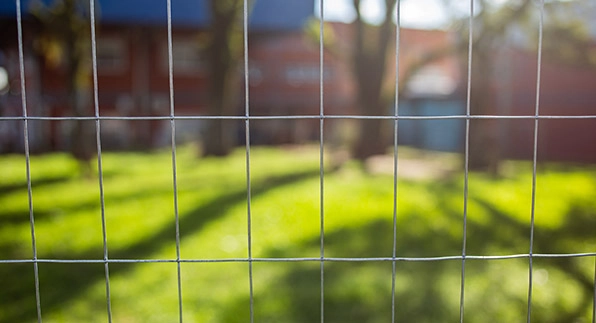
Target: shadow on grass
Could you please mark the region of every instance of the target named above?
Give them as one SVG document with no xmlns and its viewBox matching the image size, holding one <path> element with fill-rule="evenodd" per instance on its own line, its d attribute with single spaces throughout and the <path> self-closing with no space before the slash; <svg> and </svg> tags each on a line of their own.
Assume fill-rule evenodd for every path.
<svg viewBox="0 0 596 323">
<path fill-rule="evenodd" d="M 39 263 L 39 270 L 42 311 L 49 312 L 65 303 L 82 295 L 89 287 L 105 278 L 104 265 L 100 263 L 93 264 Z M 0 277 L 10 278 L 0 290 L 0 303 L 6 310 L 0 320 L 4 322 L 19 322 L 31 320 L 36 317 L 33 264 L 0 264 Z M 201 206 L 185 214 L 181 214 L 179 220 L 180 233 L 181 239 L 189 235 L 197 233 L 208 223 L 224 215 L 232 207 L 247 200 L 247 190 L 237 190 L 220 196 Z M 165 245 L 172 244 L 175 240 L 176 222 L 172 221 L 148 237 L 123 249 L 110 250 L 109 259 L 146 259 Z M 319 170 L 312 170 L 275 177 L 269 177 L 260 182 L 252 183 L 251 195 L 254 198 L 271 190 L 319 176 Z M 53 254 L 48 258 L 59 259 L 96 259 L 97 254 L 102 254 L 101 250 L 89 250 L 79 253 Z M 110 276 L 121 275 L 135 266 L 112 266 L 110 270 Z M 99 300 L 97 306 L 105 308 L 105 300 Z"/>
<path fill-rule="evenodd" d="M 72 180 L 81 180 L 77 175 L 70 175 L 68 176 L 48 177 L 44 178 L 32 179 L 33 206 L 34 210 L 34 219 L 36 223 L 47 219 L 58 212 L 65 214 L 70 214 L 75 211 L 81 211 L 95 209 L 99 209 L 100 205 L 99 198 L 99 189 L 97 188 L 97 196 L 93 196 L 89 201 L 82 201 L 78 203 L 69 202 L 67 206 L 60 206 L 51 211 L 46 211 L 40 210 L 35 207 L 35 199 L 36 191 L 41 188 L 51 187 L 53 185 L 65 183 Z M 0 212 L 0 225 L 17 225 L 30 222 L 29 211 L 22 212 Z M 28 186 L 26 182 L 22 183 L 4 185 L 0 184 L 0 195 L 5 194 L 10 194 L 16 192 L 27 192 Z M 135 196 L 129 195 L 115 198 L 110 198 L 111 201 L 119 201 L 128 199 Z M 146 197 L 149 190 L 144 191 L 140 191 L 135 195 Z M 114 174 L 103 175 L 103 180 L 109 180 Z M 98 178 L 86 179 L 94 183 L 98 183 Z M 28 200 L 28 196 L 24 197 Z M 95 188 L 99 186 L 92 186 Z"/>
<path fill-rule="evenodd" d="M 365 262 L 325 262 L 324 301 L 326 322 L 386 322 L 391 320 L 392 262 L 369 261 Z M 254 263 L 255 287 L 255 322 L 320 322 L 320 262 Z M 395 316 L 398 322 L 431 322 L 458 321 L 461 266 L 461 260 L 428 262 L 396 262 Z M 496 322 L 524 321 L 526 316 L 528 277 L 528 258 L 503 260 L 470 260 L 466 262 L 466 320 L 472 322 Z M 579 258 L 535 259 L 535 296 L 532 320 L 538 322 L 585 322 L 593 301 L 593 258 Z M 462 211 L 451 198 L 460 198 L 462 188 L 452 181 L 433 185 L 433 195 L 437 200 L 439 214 L 424 214 L 413 209 L 398 216 L 397 255 L 411 257 L 457 255 L 462 245 Z M 500 211 L 491 201 L 472 196 L 469 201 L 475 203 L 489 216 L 482 221 L 470 216 L 468 226 L 468 255 L 528 253 L 530 225 Z M 42 310 L 48 312 L 85 294 L 91 286 L 102 282 L 105 276 L 103 264 L 53 264 L 41 263 L 40 268 Z M 341 256 L 358 257 L 391 256 L 393 247 L 393 230 L 390 217 L 326 232 L 325 239 L 325 253 L 327 257 Z M 555 228 L 536 228 L 534 252 L 575 252 L 582 248 L 595 248 L 596 217 L 593 209 L 579 202 L 570 206 L 568 215 L 563 217 L 564 222 Z M 7 278 L 0 290 L 0 303 L 4 309 L 0 322 L 16 322 L 34 320 L 36 311 L 32 264 L 0 264 L 0 277 Z M 181 238 L 198 233 L 207 224 L 218 219 L 232 207 L 246 201 L 246 190 L 237 190 L 216 198 L 180 216 Z M 150 236 L 123 249 L 110 250 L 110 259 L 147 258 L 175 240 L 175 225 L 173 221 Z M 271 190 L 319 176 L 316 170 L 265 179 L 253 184 L 252 196 L 256 197 Z M 226 313 L 219 313 L 222 322 L 247 322 L 249 298 L 240 297 L 225 305 Z M 320 241 L 318 236 L 292 246 L 292 253 L 305 254 L 318 249 Z M 89 250 L 78 254 L 53 254 L 58 259 L 91 259 L 102 250 Z M 111 277 L 123 274 L 136 266 L 110 266 Z M 292 256 L 289 252 L 275 248 L 266 252 L 265 257 Z M 105 299 L 97 299 L 95 304 L 99 312 L 105 311 Z"/>
<path fill-rule="evenodd" d="M 324 322 L 391 322 L 391 308 L 392 261 L 341 262 L 329 261 L 324 263 Z M 429 262 L 396 261 L 395 316 L 397 322 L 444 322 L 459 321 L 461 259 Z M 254 263 L 254 277 L 261 285 L 255 284 L 254 313 L 256 322 L 320 322 L 321 270 L 319 261 L 280 263 Z M 590 322 L 594 299 L 594 257 L 534 259 L 534 289 L 532 322 Z M 501 260 L 467 260 L 465 313 L 466 321 L 475 322 L 496 321 L 500 322 L 525 321 L 527 313 L 528 258 Z M 437 230 L 430 221 L 421 226 L 419 222 L 424 215 L 415 213 L 400 214 L 398 219 L 397 256 L 459 255 L 452 250 L 461 250 L 461 211 L 447 207 L 447 194 L 437 194 L 443 213 L 436 216 L 449 217 L 449 225 Z M 503 254 L 510 253 L 521 242 L 524 249 L 529 247 L 530 224 L 517 222 L 512 216 L 500 212 L 488 200 L 475 199 L 490 215 L 489 220 L 482 223 L 470 220 L 468 224 L 468 246 L 473 246 L 474 255 L 492 255 L 497 250 Z M 363 226 L 352 226 L 325 233 L 325 256 L 332 257 L 338 254 L 351 257 L 391 256 L 393 243 L 392 219 L 374 220 Z M 565 222 L 555 229 L 536 229 L 534 251 L 543 253 L 576 251 L 579 246 L 596 243 L 594 211 L 580 204 L 572 206 Z M 250 299 L 242 296 L 226 307 L 232 309 L 223 315 L 222 322 L 247 322 Z M 319 237 L 315 237 L 295 247 L 299 254 L 321 247 Z M 268 250 L 267 257 L 275 257 L 280 254 L 279 249 Z"/>
<path fill-rule="evenodd" d="M 34 210 L 33 214 L 35 223 L 38 224 L 44 221 L 50 220 L 52 216 L 61 215 L 65 215 L 69 216 L 81 212 L 97 210 L 99 212 L 101 206 L 98 192 L 97 196 L 91 196 L 86 200 L 81 200 L 74 202 L 70 202 L 66 205 L 56 205 L 53 209 L 47 210 L 35 209 L 35 199 L 33 205 Z M 106 204 L 115 204 L 141 198 L 146 199 L 155 196 L 159 196 L 164 194 L 172 194 L 172 188 L 155 189 L 150 187 L 143 187 L 131 194 L 127 194 L 115 196 L 110 196 L 106 198 Z M 7 224 L 17 225 L 30 222 L 29 211 L 25 212 L 2 212 L 0 219 L 0 225 Z"/>
<path fill-rule="evenodd" d="M 60 176 L 58 177 L 50 177 L 35 179 L 35 178 L 31 180 L 32 187 L 36 187 L 54 184 L 64 182 L 72 178 L 71 176 Z M 9 194 L 18 191 L 27 190 L 28 186 L 26 181 L 22 182 L 10 184 L 0 184 L 0 194 Z"/>
</svg>

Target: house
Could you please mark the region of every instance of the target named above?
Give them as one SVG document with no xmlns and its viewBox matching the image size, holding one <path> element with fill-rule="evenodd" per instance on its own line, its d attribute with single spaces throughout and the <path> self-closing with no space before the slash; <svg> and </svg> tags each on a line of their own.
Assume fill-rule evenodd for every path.
<svg viewBox="0 0 596 323">
<path fill-rule="evenodd" d="M 465 114 L 465 94 L 462 90 L 464 77 L 462 72 L 461 63 L 455 54 L 438 54 L 438 58 L 418 68 L 413 67 L 420 59 L 443 51 L 447 52 L 453 49 L 457 42 L 456 35 L 452 32 L 441 30 L 421 30 L 402 28 L 400 32 L 400 82 L 405 82 L 400 97 L 398 108 L 398 114 L 405 117 L 414 116 L 419 117 L 461 115 Z M 425 149 L 441 151 L 462 152 L 465 132 L 465 123 L 464 119 L 420 120 L 405 119 L 398 122 L 398 136 L 399 144 Z"/>
<path fill-rule="evenodd" d="M 117 117 L 169 116 L 169 94 L 167 40 L 167 14 L 164 0 L 98 0 L 98 21 L 96 49 L 97 57 L 99 115 L 113 118 L 102 121 L 102 145 L 108 149 L 161 146 L 169 141 L 169 120 L 121 120 Z M 276 144 L 305 142 L 319 139 L 320 92 L 320 57 L 319 40 L 304 31 L 308 24 L 319 24 L 313 18 L 314 0 L 258 0 L 250 13 L 248 47 L 250 114 L 258 116 L 299 116 L 295 119 L 279 118 L 253 121 L 251 125 L 251 138 L 254 143 Z M 197 116 L 206 114 L 208 77 L 201 51 L 201 41 L 210 20 L 206 0 L 174 0 L 172 5 L 174 97 L 176 116 Z M 59 117 L 70 115 L 64 83 L 64 71 L 48 67 L 34 49 L 37 31 L 34 22 L 27 16 L 28 1 L 23 0 L 28 108 L 29 115 Z M 352 24 L 330 23 L 324 27 L 331 29 L 337 42 L 324 50 L 323 66 L 324 113 L 334 115 L 355 115 L 355 93 L 349 60 L 351 50 Z M 4 108 L 3 115 L 21 115 L 15 13 L 14 3 L 4 1 L 0 6 L 0 20 L 4 25 L 0 49 L 11 57 L 8 64 L 12 77 L 10 94 L 2 96 L 11 102 L 11 109 Z M 30 145 L 34 151 L 68 149 L 70 121 L 35 121 L 31 123 Z M 443 45 L 449 37 L 446 32 L 402 29 L 402 71 L 416 56 L 434 46 Z M 411 98 L 435 97 L 428 90 L 425 83 L 437 73 L 448 74 L 448 89 L 441 89 L 452 93 L 457 63 L 451 57 L 427 68 L 412 83 Z M 178 139 L 196 139 L 202 126 L 201 120 L 185 120 L 176 121 Z M 7 120 L 14 130 L 4 146 L 0 145 L 0 150 L 22 150 L 22 122 Z M 342 121 L 329 119 L 325 123 L 331 139 Z M 387 80 L 394 79 L 393 59 L 388 59 Z M 412 131 L 407 134 L 418 133 L 416 142 L 428 137 L 425 131 Z M 238 115 L 244 115 L 244 106 L 239 102 Z M 441 98 L 453 96 L 442 93 Z M 405 103 L 402 110 L 407 114 Z"/>
<path fill-rule="evenodd" d="M 106 149 L 121 149 L 158 147 L 169 142 L 169 120 L 127 120 L 120 117 L 170 116 L 168 68 L 167 14 L 165 0 L 95 0 L 98 4 L 97 53 L 99 110 L 101 116 L 114 117 L 102 121 L 102 143 Z M 314 21 L 314 0 L 257 0 L 250 14 L 248 35 L 249 110 L 251 115 L 275 117 L 251 121 L 251 138 L 255 144 L 300 143 L 319 139 L 320 89 L 320 52 L 318 39 L 304 30 Z M 446 56 L 408 74 L 418 59 L 437 49 L 456 45 L 457 35 L 441 30 L 419 30 L 402 28 L 400 32 L 399 77 L 402 86 L 399 107 L 399 116 L 432 116 L 465 115 L 467 64 L 456 55 Z M 503 158 L 532 159 L 537 57 L 534 50 L 527 47 L 529 40 L 512 33 L 507 41 L 495 54 L 491 87 L 491 115 L 525 116 L 519 119 L 503 118 L 494 122 Z M 201 46 L 209 21 L 207 0 L 172 0 L 172 37 L 175 116 L 200 116 L 206 114 L 208 77 Z M 588 66 L 574 66 L 545 58 L 542 62 L 540 114 L 555 116 L 593 116 L 596 108 L 596 69 Z M 64 70 L 49 67 L 35 49 L 39 28 L 27 13 L 29 0 L 23 0 L 23 24 L 28 112 L 30 116 L 55 117 L 70 116 L 64 84 Z M 354 85 L 349 59 L 353 29 L 351 24 L 331 23 L 324 27 L 332 30 L 336 48 L 324 48 L 323 71 L 323 108 L 326 115 L 356 115 Z M 593 118 L 562 119 L 558 118 L 539 120 L 539 160 L 596 162 L 596 129 Z M 6 72 L 9 86 L 0 89 L 0 117 L 22 116 L 15 11 L 15 2 L 3 0 L 0 4 L 0 64 Z M 399 143 L 425 149 L 462 152 L 465 138 L 465 121 L 462 117 L 437 120 L 399 120 Z M 71 120 L 30 120 L 29 138 L 32 151 L 68 149 Z M 22 121 L 0 119 L 0 152 L 23 150 Z M 176 120 L 177 139 L 196 140 L 203 125 L 200 119 Z M 340 119 L 326 119 L 326 141 L 337 132 L 345 132 Z M 393 84 L 395 77 L 395 57 L 390 54 L 386 71 L 388 84 Z M 596 5 L 584 0 L 592 9 L 580 13 L 590 18 L 596 11 Z M 243 97 L 238 99 L 237 116 L 244 116 Z M 596 40 L 596 24 L 587 26 Z M 393 115 L 392 107 L 388 107 L 388 115 Z"/>
<path fill-rule="evenodd" d="M 552 161 L 582 163 L 596 163 L 596 59 L 596 2 L 589 0 L 581 0 L 569 2 L 555 2 L 547 4 L 553 8 L 545 13 L 545 23 L 540 78 L 539 115 L 549 117 L 538 120 L 537 161 Z M 509 115 L 524 117 L 524 119 L 502 119 L 497 122 L 499 144 L 505 158 L 532 160 L 534 148 L 534 119 L 536 104 L 536 95 L 538 56 L 536 50 L 537 40 L 517 28 L 512 27 L 504 44 L 494 53 L 495 57 L 494 76 L 492 81 L 493 105 L 490 109 L 497 116 Z M 564 24 L 570 22 L 578 24 L 585 35 L 586 43 L 581 50 L 573 47 L 568 38 L 554 33 L 548 23 L 554 21 Z M 553 51 L 561 51 L 587 59 L 565 59 L 560 55 L 555 55 Z M 534 25 L 538 27 L 538 17 L 534 17 Z"/>
<path fill-rule="evenodd" d="M 584 50 L 586 61 L 576 59 L 560 60 L 549 54 L 554 49 L 563 50 L 570 44 L 558 44 L 565 40 L 549 36 L 548 24 L 545 29 L 540 78 L 539 114 L 547 117 L 538 120 L 537 161 L 549 161 L 583 163 L 596 163 L 596 42 L 596 3 L 592 1 L 575 1 L 549 4 L 557 7 L 547 13 L 558 15 L 557 21 L 572 20 L 583 23 L 582 28 L 591 40 Z M 491 59 L 492 66 L 485 67 L 490 71 L 488 106 L 483 109 L 484 114 L 498 117 L 490 126 L 496 137 L 493 143 L 501 158 L 510 159 L 532 160 L 534 151 L 534 118 L 535 114 L 538 56 L 536 51 L 537 41 L 520 28 L 513 26 L 509 29 L 504 42 L 495 50 Z M 465 115 L 467 61 L 454 57 L 446 57 L 425 66 L 413 76 L 405 89 L 399 105 L 401 116 L 426 116 Z M 399 122 L 399 143 L 425 149 L 463 152 L 465 137 L 465 120 L 461 119 L 403 120 Z M 403 30 L 400 45 L 402 49 L 400 64 L 407 70 L 409 61 L 430 53 L 435 47 L 455 45 L 456 38 L 443 31 L 411 31 Z M 471 128 L 470 137 L 478 136 L 478 128 Z M 544 19 L 547 23 L 555 18 L 547 15 Z M 472 77 L 472 88 L 477 84 Z"/>
<path fill-rule="evenodd" d="M 114 117 L 102 121 L 102 143 L 106 149 L 155 147 L 168 143 L 169 120 L 124 120 L 117 117 L 170 116 L 169 97 L 167 11 L 165 0 L 98 0 L 96 9 L 98 19 L 96 43 L 99 111 L 101 116 Z M 304 34 L 304 27 L 314 15 L 314 0 L 294 0 L 290 1 L 260 0 L 254 4 L 249 17 L 249 42 L 250 108 L 253 115 L 319 114 L 318 80 L 319 58 L 318 46 Z M 209 21 L 207 0 L 173 0 L 172 5 L 172 39 L 175 116 L 199 116 L 206 114 L 208 76 L 201 48 Z M 28 13 L 32 1 L 22 0 L 26 80 L 29 116 L 60 117 L 72 115 L 68 108 L 64 67 L 55 68 L 47 64 L 35 49 L 39 28 Z M 3 27 L 0 42 L 0 50 L 10 78 L 10 90 L 3 94 L 1 116 L 21 116 L 17 40 L 16 9 L 14 2 L 1 2 L 0 7 L 0 23 Z M 303 119 L 290 121 L 290 126 L 275 126 L 276 120 L 254 124 L 255 138 L 267 143 L 292 142 L 310 140 L 319 126 Z M 67 149 L 71 121 L 31 120 L 30 148 L 35 151 Z M 326 56 L 326 101 L 330 110 L 337 109 L 346 104 L 343 72 L 334 66 L 337 62 Z M 10 132 L 0 144 L 0 151 L 22 150 L 22 122 L 13 120 L 1 122 Z M 201 120 L 177 120 L 177 134 L 180 139 L 198 137 Z M 238 115 L 244 115 L 244 108 L 239 102 Z"/>
<path fill-rule="evenodd" d="M 539 114 L 543 116 L 555 116 L 555 118 L 539 119 L 537 156 L 539 161 L 550 161 L 596 163 L 596 66 L 579 66 L 544 58 L 541 67 Z M 498 115 L 535 116 L 537 53 L 508 47 L 501 58 L 507 60 L 507 67 L 495 82 L 494 89 L 496 95 L 495 110 Z M 505 157 L 517 159 L 532 159 L 534 142 L 534 118 L 513 120 L 503 120 L 499 121 L 500 133 L 500 142 Z M 592 116 L 587 118 L 582 116 Z"/>
</svg>

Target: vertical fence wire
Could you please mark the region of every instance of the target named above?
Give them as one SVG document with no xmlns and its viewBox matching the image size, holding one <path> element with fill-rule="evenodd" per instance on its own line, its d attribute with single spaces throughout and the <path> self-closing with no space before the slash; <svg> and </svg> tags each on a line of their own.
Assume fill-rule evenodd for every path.
<svg viewBox="0 0 596 323">
<path fill-rule="evenodd" d="M 21 0 L 16 0 L 17 29 L 20 83 L 22 111 L 23 119 L 23 134 L 25 153 L 27 186 L 30 229 L 31 234 L 35 290 L 36 303 L 37 319 L 39 323 L 42 323 L 41 308 L 40 286 L 39 277 L 39 270 L 36 239 L 35 232 L 35 226 L 33 206 L 31 173 L 29 141 L 28 118 L 26 90 L 24 51 L 21 9 Z"/>
<path fill-rule="evenodd" d="M 250 116 L 249 93 L 249 74 L 248 51 L 248 0 L 243 0 L 243 50 L 244 79 L 245 103 L 245 122 L 246 174 L 247 202 L 247 236 L 249 283 L 250 323 L 254 323 L 254 297 L 253 274 L 252 241 L 252 228 L 251 197 L 250 144 Z"/>
<path fill-rule="evenodd" d="M 172 176 L 173 184 L 173 197 L 175 221 L 176 256 L 177 274 L 178 303 L 179 319 L 180 323 L 183 322 L 182 289 L 181 279 L 180 246 L 180 227 L 179 220 L 178 197 L 177 171 L 176 150 L 176 137 L 174 92 L 173 77 L 173 52 L 172 27 L 171 0 L 166 0 L 167 10 L 167 26 L 168 64 L 168 74 L 169 96 L 170 119 L 171 141 Z"/>
<path fill-rule="evenodd" d="M 325 224 L 324 211 L 324 116 L 325 118 L 324 109 L 324 21 L 325 17 L 324 12 L 324 0 L 320 0 L 319 7 L 320 5 L 319 38 L 319 104 L 320 116 L 319 125 L 320 137 L 319 158 L 320 181 L 319 185 L 320 197 L 320 269 L 320 315 L 321 323 L 324 323 L 324 299 L 324 259 L 325 255 L 324 240 L 324 228 Z"/>
<path fill-rule="evenodd" d="M 97 48 L 95 24 L 95 0 L 89 0 L 90 8 L 91 50 L 92 48 L 92 66 L 93 88 L 93 95 L 95 115 L 97 156 L 98 170 L 98 177 L 100 197 L 101 216 L 102 228 L 103 251 L 106 291 L 106 302 L 108 318 L 108 322 L 112 322 L 111 297 L 109 273 L 109 268 L 108 249 L 105 210 L 105 204 L 103 178 L 102 156 L 101 133 L 101 126 L 99 110 L 98 88 L 97 65 Z"/>
<path fill-rule="evenodd" d="M 464 151 L 464 163 L 463 216 L 462 249 L 462 256 L 460 286 L 460 323 L 464 323 L 465 303 L 465 283 L 466 269 L 467 241 L 467 227 L 468 209 L 469 187 L 469 157 L 470 153 L 469 149 L 470 143 L 470 127 L 471 105 L 471 93 L 472 71 L 472 67 L 474 19 L 474 0 L 470 0 L 470 10 L 468 22 L 468 49 L 466 99 L 466 113 L 465 128 Z"/>
<path fill-rule="evenodd" d="M 391 299 L 391 322 L 395 323 L 395 314 L 396 308 L 395 304 L 396 300 L 396 261 L 395 259 L 397 255 L 397 219 L 398 205 L 397 201 L 398 195 L 398 128 L 399 106 L 399 97 L 400 93 L 399 88 L 399 74 L 400 42 L 401 23 L 400 10 L 401 0 L 396 0 L 396 16 L 395 57 L 395 93 L 394 114 L 395 118 L 394 123 L 394 127 L 393 168 L 393 221 L 392 226 L 393 234 L 392 259 L 393 257 L 392 266 Z"/>
<path fill-rule="evenodd" d="M 544 0 L 540 0 L 539 5 L 539 20 L 537 66 L 536 85 L 535 108 L 534 131 L 533 143 L 532 180 L 531 207 L 529 257 L 529 261 L 528 280 L 529 278 L 528 289 L 527 316 L 527 323 L 531 323 L 532 292 L 533 286 L 533 252 L 534 242 L 535 220 L 535 205 L 536 197 L 537 175 L 537 163 L 538 141 L 539 112 L 540 102 L 541 69 L 542 53 L 543 31 L 544 7 Z"/>
</svg>

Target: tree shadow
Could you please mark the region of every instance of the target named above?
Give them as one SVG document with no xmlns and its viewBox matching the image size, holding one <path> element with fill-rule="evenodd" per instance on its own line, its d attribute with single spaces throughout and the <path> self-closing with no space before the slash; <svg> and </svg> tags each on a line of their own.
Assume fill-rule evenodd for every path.
<svg viewBox="0 0 596 323">
<path fill-rule="evenodd" d="M 62 206 L 53 211 L 40 210 L 35 207 L 35 196 L 36 190 L 43 188 L 48 188 L 54 185 L 65 183 L 74 179 L 81 179 L 75 175 L 70 175 L 66 176 L 49 177 L 37 178 L 33 178 L 31 182 L 33 197 L 33 204 L 34 218 L 35 222 L 46 220 L 57 211 L 70 214 L 70 212 L 94 209 L 99 209 L 100 205 L 98 197 L 88 201 L 79 201 L 79 203 L 70 203 L 66 206 Z M 29 211 L 22 212 L 10 212 L 0 211 L 0 225 L 17 225 L 30 222 Z M 0 184 L 0 194 L 10 194 L 16 192 L 29 190 L 26 182 L 11 184 Z M 122 201 L 130 198 L 130 195 L 114 198 L 115 201 Z M 108 180 L 118 174 L 104 174 L 103 179 Z M 149 190 L 138 192 L 137 196 L 146 196 Z"/>
<path fill-rule="evenodd" d="M 51 185 L 59 183 L 64 182 L 72 178 L 71 176 L 60 176 L 58 177 L 48 177 L 35 179 L 35 178 L 31 180 L 32 187 L 38 187 L 47 185 Z M 18 191 L 27 190 L 28 186 L 27 181 L 23 182 L 6 184 L 0 184 L 0 194 L 9 194 Z"/>
<path fill-rule="evenodd" d="M 83 264 L 79 263 L 39 263 L 39 275 L 41 295 L 41 307 L 43 312 L 50 312 L 54 309 L 81 295 L 95 283 L 105 279 L 104 263 Z M 33 264 L 0 264 L 0 277 L 10 277 L 0 292 L 0 304 L 11 311 L 5 311 L 5 317 L 0 317 L 0 321 L 11 322 L 27 321 L 36 317 Z M 205 225 L 223 216 L 232 207 L 247 200 L 247 189 L 240 189 L 217 197 L 179 217 L 180 238 L 183 239 L 188 236 L 199 233 Z M 122 249 L 110 250 L 109 259 L 146 259 L 166 245 L 173 244 L 175 240 L 176 224 L 174 218 L 172 221 L 147 237 Z M 261 181 L 252 183 L 251 197 L 255 198 L 272 190 L 321 175 L 317 169 L 267 178 Z M 97 259 L 97 255 L 101 255 L 102 251 L 95 248 L 77 253 L 70 252 L 66 253 L 57 252 L 49 255 L 49 259 Z M 110 266 L 110 273 L 111 278 L 129 271 L 135 266 Z M 105 300 L 102 300 L 96 306 L 105 307 Z M 11 310 L 16 308 L 20 310 Z"/>
<path fill-rule="evenodd" d="M 325 322 L 386 322 L 391 320 L 391 307 L 392 261 L 345 262 L 329 261 L 324 263 L 324 308 Z M 261 322 L 312 322 L 320 320 L 320 298 L 321 276 L 320 261 L 254 263 L 255 284 L 254 305 L 255 320 Z M 461 279 L 461 260 L 437 261 L 396 261 L 395 318 L 401 322 L 433 322 L 458 321 Z M 476 322 L 493 321 L 520 321 L 526 319 L 529 260 L 525 257 L 516 259 L 490 260 L 468 260 L 466 264 L 465 295 L 465 316 L 467 321 Z M 534 291 L 532 319 L 537 322 L 585 322 L 593 304 L 594 280 L 593 257 L 567 258 L 552 259 L 534 258 Z M 461 210 L 454 208 L 448 193 L 436 195 L 444 218 L 449 218 L 449 224 L 437 230 L 428 216 L 414 211 L 409 214 L 398 214 L 397 257 L 449 256 L 458 255 L 454 250 L 461 250 L 462 244 L 461 228 L 462 220 Z M 488 220 L 476 221 L 472 218 L 468 223 L 468 245 L 473 247 L 474 255 L 510 254 L 518 251 L 520 242 L 529 249 L 530 224 L 520 222 L 512 215 L 503 213 L 489 201 L 478 198 L 473 198 L 489 215 Z M 393 243 L 392 220 L 387 218 L 369 222 L 361 226 L 346 227 L 325 233 L 325 256 L 330 257 L 338 254 L 347 257 L 391 256 Z M 577 246 L 596 243 L 596 218 L 592 209 L 582 203 L 570 207 L 570 213 L 558 228 L 536 230 L 534 249 L 542 253 L 576 251 Z M 320 237 L 314 237 L 293 248 L 297 255 L 320 247 Z M 250 300 L 246 296 L 237 299 L 228 306 L 233 309 L 248 307 Z M 239 318 L 235 313 L 223 313 L 222 322 L 245 322 L 247 317 Z M 266 257 L 277 257 L 281 252 L 274 247 L 266 253 Z M 439 193 L 453 191 L 453 184 L 443 184 L 445 189 Z M 420 226 L 420 217 L 426 217 L 426 222 Z"/>
<path fill-rule="evenodd" d="M 325 322 L 391 322 L 391 307 L 392 261 L 375 261 L 353 262 L 330 261 L 324 263 L 324 299 Z M 279 276 L 274 276 L 263 286 L 255 285 L 254 305 L 255 309 L 255 321 L 264 322 L 315 322 L 320 320 L 320 287 L 321 269 L 318 261 L 283 263 L 255 263 L 253 272 L 256 277 L 276 270 L 283 273 Z M 457 275 L 461 261 L 441 261 L 430 263 L 400 262 L 396 264 L 397 277 L 396 282 L 396 320 L 406 322 L 435 322 L 456 320 L 458 313 L 449 307 L 448 296 L 458 296 L 459 290 L 447 294 L 437 283 L 450 275 Z M 385 257 L 391 256 L 393 238 L 390 230 L 385 230 L 393 224 L 386 220 L 376 220 L 359 227 L 344 228 L 326 234 L 325 239 L 345 242 L 326 245 L 325 254 L 345 253 L 346 249 L 352 251 L 352 257 L 368 257 L 372 254 L 386 253 Z M 247 317 L 240 318 L 233 313 L 225 313 L 220 321 L 229 322 L 245 322 Z M 317 238 L 302 243 L 300 248 L 309 249 L 318 248 L 320 242 Z M 249 305 L 249 299 L 241 298 L 229 306 L 234 309 Z M 418 236 L 405 239 L 418 242 Z M 267 256 L 275 256 L 278 251 L 274 251 Z M 360 239 L 363 235 L 368 239 Z"/>
<path fill-rule="evenodd" d="M 80 212 L 91 211 L 95 210 L 99 211 L 101 206 L 99 196 L 93 196 L 86 200 L 81 199 L 73 203 L 69 201 L 67 205 L 62 205 L 56 204 L 54 208 L 50 210 L 42 210 L 35 208 L 35 200 L 33 200 L 33 214 L 35 223 L 38 223 L 49 220 L 54 216 L 59 214 L 70 215 Z M 127 201 L 127 200 L 145 198 L 161 195 L 172 191 L 171 188 L 156 189 L 149 187 L 140 187 L 137 191 L 115 196 L 110 196 L 105 199 L 107 204 L 115 204 Z M 29 211 L 24 212 L 2 212 L 0 219 L 0 225 L 17 225 L 30 222 Z"/>
<path fill-rule="evenodd" d="M 391 317 L 392 261 L 341 262 L 329 261 L 324 264 L 325 322 L 388 322 Z M 311 322 L 320 320 L 320 263 L 316 261 L 297 262 L 254 262 L 255 288 L 255 319 L 260 322 Z M 395 314 L 397 321 L 408 322 L 458 321 L 461 260 L 421 262 L 396 261 Z M 516 321 L 525 319 L 527 302 L 528 258 L 502 260 L 470 260 L 466 261 L 465 300 L 466 321 Z M 593 303 L 593 265 L 586 266 L 594 257 L 577 258 L 534 259 L 536 299 L 533 303 L 533 320 L 540 322 L 571 322 L 583 319 Z M 398 214 L 397 257 L 453 256 L 461 254 L 462 240 L 462 210 L 453 201 L 454 196 L 460 197 L 461 187 L 454 180 L 433 184 L 434 196 L 440 214 L 430 215 L 415 209 Z M 468 255 L 483 255 L 528 253 L 530 224 L 502 211 L 493 202 L 479 197 L 469 199 L 489 216 L 481 221 L 472 216 L 468 220 Z M 82 295 L 93 285 L 104 280 L 104 265 L 100 263 L 86 264 L 40 263 L 40 274 L 42 311 L 49 312 Z M 390 215 L 384 218 L 325 232 L 325 253 L 326 257 L 343 256 L 352 257 L 391 256 L 393 247 L 393 225 Z M 592 207 L 578 201 L 569 206 L 569 213 L 558 227 L 535 229 L 534 251 L 542 253 L 561 252 L 577 252 L 580 246 L 594 249 L 596 218 Z M 32 264 L 0 264 L 0 276 L 9 278 L 0 291 L 0 303 L 6 308 L 0 321 L 12 322 L 33 320 L 36 312 Z M 181 239 L 198 233 L 208 224 L 224 215 L 230 208 L 246 201 L 246 189 L 239 189 L 217 197 L 180 216 Z M 173 220 L 152 234 L 122 249 L 110 250 L 110 259 L 145 259 L 175 240 L 175 224 Z M 252 183 L 252 198 L 275 189 L 319 176 L 319 170 L 268 178 Z M 265 258 L 317 252 L 321 240 L 316 236 L 293 245 L 290 252 L 274 246 L 264 252 Z M 246 322 L 246 317 L 237 313 L 245 313 L 250 301 L 247 297 L 239 297 L 221 307 L 231 309 L 221 314 L 223 322 Z M 50 256 L 59 259 L 96 259 L 101 250 L 95 249 L 74 254 L 58 252 Z M 110 266 L 110 277 L 124 274 L 135 268 L 135 264 Z M 95 306 L 105 309 L 105 299 L 97 299 Z"/>
</svg>

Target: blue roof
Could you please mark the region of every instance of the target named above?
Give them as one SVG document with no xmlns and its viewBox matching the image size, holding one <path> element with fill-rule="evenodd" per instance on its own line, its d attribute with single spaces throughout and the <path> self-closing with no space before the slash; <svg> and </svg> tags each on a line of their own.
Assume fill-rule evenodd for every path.
<svg viewBox="0 0 596 323">
<path fill-rule="evenodd" d="M 99 8 L 101 22 L 148 24 L 167 24 L 167 4 L 165 0 L 99 0 L 100 5 Z M 207 1 L 201 0 L 171 0 L 172 22 L 178 25 L 203 26 L 208 25 L 208 5 Z"/>
<path fill-rule="evenodd" d="M 302 28 L 307 19 L 314 14 L 314 0 L 256 0 L 249 22 L 252 28 L 266 30 L 274 29 L 293 30 Z M 96 13 L 100 22 L 107 23 L 137 24 L 150 25 L 159 25 L 167 23 L 167 13 L 166 0 L 94 0 L 97 6 Z M 171 0 L 172 23 L 177 26 L 203 27 L 209 24 L 209 13 L 208 0 Z M 14 17 L 16 10 L 16 0 L 0 0 L 0 17 Z M 27 12 L 32 3 L 39 0 L 21 0 L 21 6 L 23 13 Z M 47 4 L 52 4 L 56 0 L 40 0 Z"/>
<path fill-rule="evenodd" d="M 301 29 L 309 18 L 314 15 L 314 0 L 257 0 L 253 8 L 249 21 L 251 27 L 258 29 L 290 29 L 292 30 Z"/>
</svg>

